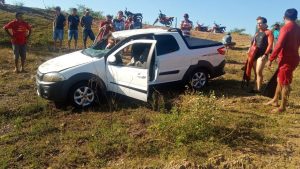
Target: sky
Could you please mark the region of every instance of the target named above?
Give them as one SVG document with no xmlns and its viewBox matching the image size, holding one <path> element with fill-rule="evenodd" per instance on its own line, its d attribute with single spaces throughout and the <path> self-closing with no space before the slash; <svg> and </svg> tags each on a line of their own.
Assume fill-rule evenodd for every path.
<svg viewBox="0 0 300 169">
<path fill-rule="evenodd" d="M 102 11 L 105 15 L 107 14 L 116 15 L 117 11 L 122 10 L 124 11 L 126 7 L 133 13 L 142 13 L 144 18 L 143 22 L 152 24 L 157 17 L 160 9 L 161 11 L 168 16 L 172 16 L 177 17 L 178 23 L 183 19 L 183 14 L 188 13 L 191 21 L 193 21 L 195 26 L 197 21 L 201 24 L 212 26 L 214 22 L 227 27 L 227 32 L 235 28 L 246 29 L 246 33 L 254 35 L 257 16 L 263 16 L 267 18 L 269 26 L 273 25 L 276 22 L 282 22 L 285 10 L 289 8 L 296 8 L 300 12 L 300 0 L 228 0 L 224 1 L 216 0 L 141 0 L 6 0 L 6 3 L 10 4 L 14 4 L 17 2 L 23 2 L 24 6 L 44 8 L 47 7 L 60 6 L 63 10 L 67 10 L 73 7 L 77 7 L 77 4 L 84 5 L 96 11 Z"/>
</svg>

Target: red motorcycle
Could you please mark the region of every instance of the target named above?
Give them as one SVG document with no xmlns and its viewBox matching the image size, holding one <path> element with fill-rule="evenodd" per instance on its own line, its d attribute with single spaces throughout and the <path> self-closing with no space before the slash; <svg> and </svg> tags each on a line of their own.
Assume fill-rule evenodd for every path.
<svg viewBox="0 0 300 169">
<path fill-rule="evenodd" d="M 167 17 L 166 15 L 161 12 L 161 10 L 158 11 L 160 11 L 159 15 L 159 16 L 155 21 L 153 24 L 154 26 L 159 20 L 159 22 L 167 27 L 170 27 L 171 26 L 174 19 L 174 17 Z"/>
</svg>

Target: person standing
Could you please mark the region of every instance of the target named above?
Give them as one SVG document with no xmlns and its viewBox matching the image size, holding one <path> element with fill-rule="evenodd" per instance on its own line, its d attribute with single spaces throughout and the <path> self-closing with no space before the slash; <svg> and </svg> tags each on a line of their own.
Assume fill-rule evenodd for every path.
<svg viewBox="0 0 300 169">
<path fill-rule="evenodd" d="M 277 22 L 274 26 L 273 34 L 274 36 L 274 41 L 273 48 L 275 48 L 276 43 L 277 43 L 280 31 L 280 26 Z"/>
<path fill-rule="evenodd" d="M 277 85 L 275 94 L 272 100 L 264 105 L 270 105 L 279 106 L 279 97 L 281 94 L 282 101 L 279 108 L 274 109 L 273 112 L 282 112 L 286 110 L 286 106 L 288 97 L 290 92 L 290 86 L 292 82 L 293 72 L 299 64 L 300 57 L 299 59 L 300 36 L 300 26 L 296 22 L 298 13 L 296 9 L 292 8 L 293 9 L 287 9 L 284 15 L 284 19 L 285 25 L 281 28 L 278 40 L 274 50 L 269 59 L 268 66 L 271 67 L 273 61 L 278 57 L 278 70 Z"/>
<path fill-rule="evenodd" d="M 85 11 L 85 15 L 81 17 L 80 23 L 83 28 L 83 39 L 84 49 L 86 49 L 86 44 L 88 36 L 93 42 L 95 40 L 95 36 L 92 30 L 93 21 L 93 17 L 89 15 L 91 14 L 90 13 L 89 9 L 86 9 Z"/>
<path fill-rule="evenodd" d="M 191 33 L 190 32 L 193 27 L 193 22 L 189 20 L 189 16 L 186 12 L 184 15 L 184 19 L 181 23 L 181 27 L 180 27 L 182 31 L 184 37 L 190 37 Z"/>
<path fill-rule="evenodd" d="M 10 22 L 3 27 L 4 29 L 11 38 L 13 52 L 14 54 L 15 67 L 14 72 L 18 73 L 19 71 L 18 65 L 19 57 L 21 58 L 21 64 L 20 71 L 23 72 L 25 71 L 24 67 L 26 58 L 26 45 L 27 41 L 31 34 L 31 27 L 28 23 L 23 20 L 23 13 L 17 12 L 15 16 L 17 18 L 16 19 Z M 9 31 L 10 29 L 11 31 L 11 32 Z"/>
<path fill-rule="evenodd" d="M 110 35 L 108 34 L 114 31 L 114 29 L 112 20 L 112 16 L 110 15 L 106 15 L 106 20 L 101 22 L 100 25 L 99 32 L 96 38 L 97 42 L 101 41 L 104 38 L 108 35 Z"/>
<path fill-rule="evenodd" d="M 125 29 L 125 22 L 124 18 L 123 11 L 119 11 L 117 15 L 117 19 L 116 17 L 113 21 L 113 26 L 115 31 L 121 31 Z"/>
<path fill-rule="evenodd" d="M 70 51 L 71 41 L 74 36 L 74 41 L 75 51 L 77 48 L 78 32 L 78 28 L 79 22 L 80 20 L 78 15 L 77 14 L 77 10 L 78 9 L 74 8 L 72 10 L 72 15 L 69 15 L 68 18 L 68 28 L 69 26 L 68 35 L 68 48 Z"/>
<path fill-rule="evenodd" d="M 268 60 L 268 56 L 270 53 L 272 49 L 273 43 L 273 39 L 274 39 L 272 31 L 268 30 L 267 19 L 263 17 L 259 17 L 255 20 L 257 20 L 257 25 L 258 31 L 255 36 L 252 45 L 254 42 L 258 49 L 256 54 L 254 58 L 253 66 L 255 74 L 255 81 L 256 83 L 254 89 L 251 90 L 250 93 L 260 93 L 263 80 L 263 70 Z"/>
<path fill-rule="evenodd" d="M 54 50 L 55 52 L 57 48 L 56 43 L 58 38 L 60 42 L 60 51 L 62 47 L 62 42 L 64 34 L 64 27 L 66 23 L 66 19 L 64 15 L 61 13 L 61 9 L 60 7 L 56 7 L 55 10 L 56 13 L 55 18 L 53 22 L 53 32 L 54 46 Z"/>
</svg>

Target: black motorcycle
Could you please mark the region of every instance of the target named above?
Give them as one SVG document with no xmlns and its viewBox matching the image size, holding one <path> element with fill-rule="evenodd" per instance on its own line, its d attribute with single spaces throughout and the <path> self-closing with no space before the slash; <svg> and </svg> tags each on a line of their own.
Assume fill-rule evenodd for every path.
<svg viewBox="0 0 300 169">
<path fill-rule="evenodd" d="M 167 27 L 170 27 L 171 26 L 174 19 L 174 17 L 167 17 L 166 15 L 161 12 L 161 10 L 158 11 L 160 11 L 159 15 L 159 16 L 155 21 L 153 24 L 154 26 L 159 20 L 159 22 Z"/>
<path fill-rule="evenodd" d="M 127 9 L 126 7 L 124 14 L 125 12 L 125 14 L 127 18 L 126 22 L 127 22 L 128 27 L 129 25 L 129 29 L 141 29 L 142 27 L 142 23 L 143 17 L 141 13 L 133 13 L 127 10 Z"/>
<path fill-rule="evenodd" d="M 209 31 L 208 26 L 204 26 L 204 24 L 199 24 L 197 21 L 197 26 L 195 28 L 196 31 L 207 32 Z"/>
<path fill-rule="evenodd" d="M 224 33 L 226 31 L 226 27 L 225 26 L 221 26 L 221 24 L 218 24 L 214 23 L 214 26 L 212 30 L 214 33 Z"/>
</svg>

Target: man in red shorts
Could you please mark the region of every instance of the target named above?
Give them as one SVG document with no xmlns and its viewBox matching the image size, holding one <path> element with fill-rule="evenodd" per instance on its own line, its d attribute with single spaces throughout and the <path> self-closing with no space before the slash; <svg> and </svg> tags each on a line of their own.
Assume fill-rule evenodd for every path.
<svg viewBox="0 0 300 169">
<path fill-rule="evenodd" d="M 273 110 L 273 112 L 282 112 L 286 110 L 287 99 L 289 95 L 290 91 L 290 85 L 292 81 L 293 72 L 297 67 L 299 63 L 300 58 L 299 58 L 300 36 L 300 28 L 296 22 L 298 13 L 296 9 L 288 9 L 285 13 L 284 18 L 285 24 L 280 31 L 280 35 L 279 36 L 278 41 L 272 54 L 269 59 L 268 67 L 270 67 L 273 61 L 278 57 L 278 63 L 279 69 L 277 81 L 278 82 L 274 98 L 265 105 L 271 105 L 279 107 Z M 280 105 L 279 105 L 278 100 L 281 93 L 282 101 Z"/>
<path fill-rule="evenodd" d="M 23 72 L 24 72 L 24 67 L 26 56 L 26 43 L 31 33 L 31 27 L 28 23 L 23 20 L 23 13 L 16 12 L 16 19 L 10 22 L 3 27 L 7 33 L 11 38 L 12 46 L 14 55 L 15 63 L 15 72 L 19 72 L 18 65 L 19 56 L 21 59 L 21 64 L 20 71 Z"/>
</svg>

